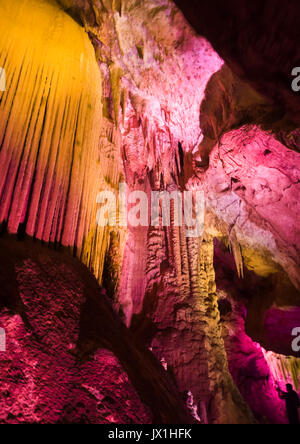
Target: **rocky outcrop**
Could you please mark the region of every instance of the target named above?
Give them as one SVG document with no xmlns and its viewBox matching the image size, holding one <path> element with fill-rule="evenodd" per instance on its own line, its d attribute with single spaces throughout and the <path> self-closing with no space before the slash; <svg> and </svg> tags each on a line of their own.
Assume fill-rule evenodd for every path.
<svg viewBox="0 0 300 444">
<path fill-rule="evenodd" d="M 287 423 L 287 419 L 284 402 L 280 400 L 276 391 L 277 383 L 283 391 L 287 383 L 292 383 L 299 392 L 300 384 L 300 365 L 299 354 L 293 358 L 291 330 L 295 324 L 289 324 L 289 337 L 282 335 L 281 327 L 287 324 L 277 323 L 273 330 L 273 342 L 267 344 L 264 338 L 264 330 L 260 326 L 260 320 L 264 317 L 261 309 L 265 304 L 276 305 L 281 299 L 281 305 L 290 303 L 292 294 L 299 296 L 283 272 L 266 278 L 246 269 L 244 280 L 239 279 L 236 270 L 234 259 L 229 250 L 225 245 L 215 240 L 215 248 L 214 265 L 216 272 L 216 278 L 218 301 L 222 330 L 230 371 L 237 386 L 257 419 L 261 423 L 270 423 L 274 424 Z M 273 352 L 271 348 L 275 349 L 279 355 Z"/>
<path fill-rule="evenodd" d="M 253 87 L 283 113 L 287 115 L 286 127 L 299 127 L 300 106 L 298 96 L 292 89 L 292 69 L 299 66 L 300 55 L 298 42 L 299 38 L 299 10 L 297 0 L 291 0 L 287 5 L 278 0 L 268 0 L 263 4 L 258 0 L 252 2 L 232 0 L 225 2 L 221 0 L 215 0 L 208 2 L 204 0 L 192 0 L 188 2 L 184 0 L 175 0 L 176 5 L 183 11 L 186 17 L 199 34 L 206 37 L 234 73 Z"/>
<path fill-rule="evenodd" d="M 212 76 L 209 81 L 205 93 L 205 97 L 201 104 L 200 115 L 200 124 L 203 135 L 203 140 L 199 146 L 199 154 L 202 160 L 202 166 L 208 166 L 209 162 L 209 156 L 217 141 L 226 133 L 232 130 L 247 125 L 254 124 L 265 130 L 273 133 L 276 138 L 289 148 L 299 151 L 297 143 L 291 143 L 293 139 L 289 131 L 284 131 L 286 123 L 286 117 L 283 109 L 275 105 L 267 98 L 258 92 L 246 82 L 242 80 L 225 64 L 221 69 Z"/>
<path fill-rule="evenodd" d="M 257 261 L 257 269 L 258 275 L 261 262 L 254 252 L 260 252 L 260 257 L 264 256 L 269 264 L 269 273 L 276 272 L 276 262 L 284 269 L 296 287 L 298 286 L 299 268 L 299 240 L 298 225 L 294 223 L 298 218 L 299 171 L 297 166 L 299 154 L 289 150 L 278 142 L 271 134 L 263 131 L 255 126 L 246 126 L 225 134 L 211 155 L 211 166 L 200 179 L 206 194 L 207 204 L 207 210 L 212 212 L 219 221 L 214 220 L 208 216 L 207 221 L 208 229 L 217 231 L 237 242 L 244 248 L 247 266 L 255 270 Z M 262 273 L 268 273 L 266 268 Z"/>
<path fill-rule="evenodd" d="M 172 261 L 176 259 L 174 256 L 169 258 L 170 268 L 160 272 L 150 279 L 149 272 L 146 298 L 144 306 L 144 313 L 134 320 L 135 328 L 151 334 L 151 345 L 155 354 L 166 362 L 170 373 L 174 375 L 182 392 L 190 391 L 193 395 L 195 403 L 204 410 L 210 423 L 231 424 L 237 422 L 243 424 L 254 422 L 254 418 L 234 384 L 228 369 L 226 353 L 221 335 L 220 322 L 213 264 L 213 247 L 212 238 L 202 241 L 189 239 L 181 242 L 182 274 L 180 278 L 172 266 Z M 149 240 L 148 270 L 153 273 L 155 265 L 160 266 L 157 262 L 157 254 L 161 251 L 164 234 L 152 233 Z M 167 254 L 165 246 L 163 251 Z"/>
<path fill-rule="evenodd" d="M 138 343 L 118 318 L 107 299 L 105 294 L 89 271 L 76 260 L 61 251 L 51 251 L 39 244 L 30 241 L 22 242 L 7 237 L 0 240 L 0 281 L 1 285 L 0 294 L 1 305 L 0 324 L 6 333 L 6 352 L 0 355 L 1 398 L 0 423 L 86 423 L 102 424 L 113 423 L 183 423 L 191 421 L 185 409 L 183 400 L 176 394 L 176 387 L 169 379 L 163 368 L 150 352 Z"/>
<path fill-rule="evenodd" d="M 174 422 L 189 421 L 179 396 L 190 392 L 195 417 L 218 423 L 285 422 L 284 414 L 273 387 L 279 361 L 284 369 L 279 381 L 290 380 L 297 381 L 298 357 L 284 357 L 288 354 L 288 333 L 299 317 L 299 231 L 298 227 L 299 175 L 299 104 L 290 88 L 290 70 L 297 61 L 282 52 L 283 46 L 297 40 L 297 31 L 293 31 L 293 1 L 286 7 L 285 22 L 278 18 L 279 2 L 267 1 L 262 13 L 260 2 L 177 2 L 201 35 L 197 35 L 171 0 L 120 1 L 116 0 L 62 0 L 55 2 L 44 0 L 1 1 L 0 25 L 7 31 L 0 34 L 1 54 L 0 63 L 7 71 L 8 89 L 0 95 L 0 219 L 2 230 L 26 239 L 26 234 L 59 249 L 60 253 L 41 249 L 40 244 L 17 244 L 10 237 L 1 242 L 12 258 L 2 257 L 1 319 L 8 332 L 8 345 L 16 344 L 3 365 L 7 401 L 2 410 L 2 422 Z M 124 181 L 128 192 L 145 192 L 149 199 L 152 192 L 203 191 L 205 198 L 205 227 L 196 239 L 187 237 L 185 225 L 177 227 L 174 204 L 170 209 L 170 226 L 127 226 L 118 212 L 121 203 L 108 211 L 110 225 L 99 226 L 99 191 L 117 192 Z M 231 249 L 232 255 L 225 255 L 224 266 L 235 264 L 226 278 L 220 278 L 216 237 Z M 109 300 L 89 274 L 75 260 L 61 251 L 61 246 L 80 259 L 106 287 Z M 281 340 L 275 343 L 274 335 L 281 333 Z M 51 394 L 47 388 L 53 383 L 55 388 Z M 257 392 L 264 398 L 260 404 Z M 162 207 L 157 219 L 162 220 Z"/>
</svg>

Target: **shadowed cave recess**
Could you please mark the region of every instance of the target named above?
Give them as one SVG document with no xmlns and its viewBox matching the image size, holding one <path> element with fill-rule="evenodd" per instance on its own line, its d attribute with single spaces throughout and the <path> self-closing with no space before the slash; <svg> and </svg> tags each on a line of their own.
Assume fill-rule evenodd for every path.
<svg viewBox="0 0 300 444">
<path fill-rule="evenodd" d="M 300 65 L 300 10 L 298 1 L 188 0 L 0 0 L 0 73 L 5 72 L 5 87 L 0 92 L 0 363 L 0 424 L 288 424 L 285 403 L 278 397 L 277 386 L 284 390 L 288 382 L 300 393 L 300 342 L 292 333 L 300 329 L 300 93 L 292 89 L 292 70 Z M 144 223 L 141 209 L 135 213 L 140 223 L 133 225 L 122 219 L 120 204 L 107 208 L 110 224 L 99 224 L 99 192 L 118 194 L 125 183 L 128 209 L 142 201 L 139 196 L 130 202 L 130 195 L 152 197 L 153 193 L 201 193 L 204 203 L 201 230 L 196 236 L 187 236 L 187 220 L 178 225 L 174 201 L 170 203 L 170 224 L 164 224 L 162 203 L 159 207 L 158 224 Z"/>
</svg>

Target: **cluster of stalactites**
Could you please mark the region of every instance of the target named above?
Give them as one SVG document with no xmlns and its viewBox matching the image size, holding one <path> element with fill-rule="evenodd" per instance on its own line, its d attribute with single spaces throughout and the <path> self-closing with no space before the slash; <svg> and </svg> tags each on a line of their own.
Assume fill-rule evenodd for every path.
<svg viewBox="0 0 300 444">
<path fill-rule="evenodd" d="M 178 185 L 178 177 L 181 172 L 181 166 L 178 149 L 178 141 L 174 140 L 168 121 L 168 115 L 161 107 L 160 103 L 154 98 L 146 98 L 137 94 L 127 93 L 123 91 L 121 95 L 125 101 L 121 101 L 122 113 L 122 118 L 119 119 L 122 129 L 123 139 L 123 157 L 125 168 L 126 182 L 134 188 L 135 183 L 134 176 L 144 177 L 144 179 L 152 173 L 156 183 L 151 185 L 157 190 L 165 190 L 172 185 Z"/>
<path fill-rule="evenodd" d="M 78 255 L 94 272 L 101 281 L 105 254 L 109 240 L 109 232 L 96 224 L 97 194 L 108 181 L 115 186 L 119 179 L 119 165 L 114 156 L 118 142 L 112 123 L 102 120 L 102 80 L 93 47 L 85 31 L 53 2 L 48 0 L 19 0 L 15 2 L 2 0 L 0 6 L 0 66 L 5 69 L 7 84 L 6 91 L 0 94 L 0 222 L 7 224 L 9 233 L 17 233 L 20 227 L 29 235 L 46 242 L 57 243 L 76 249 Z"/>
<path fill-rule="evenodd" d="M 268 352 L 263 350 L 264 355 L 267 361 L 275 381 L 276 381 L 283 385 L 279 388 L 284 389 L 284 383 L 292 383 L 297 391 L 300 387 L 300 359 L 295 357 L 289 357 L 281 355 L 278 355 L 272 352 Z"/>
</svg>

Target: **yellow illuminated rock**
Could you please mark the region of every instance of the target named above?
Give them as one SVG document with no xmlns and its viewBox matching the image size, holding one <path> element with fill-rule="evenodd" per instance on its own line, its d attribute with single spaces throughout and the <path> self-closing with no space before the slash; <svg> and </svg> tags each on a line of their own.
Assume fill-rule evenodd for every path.
<svg viewBox="0 0 300 444">
<path fill-rule="evenodd" d="M 52 0 L 0 0 L 0 66 L 5 69 L 7 81 L 7 91 L 0 93 L 0 163 L 1 167 L 0 182 L 0 222 L 7 221 L 9 232 L 16 233 L 22 224 L 27 234 L 48 242 L 57 242 L 69 247 L 77 246 L 78 256 L 82 250 L 89 251 L 89 257 L 83 257 L 83 261 L 93 268 L 96 276 L 101 275 L 105 248 L 102 244 L 109 237 L 96 227 L 96 197 L 99 190 L 101 178 L 101 159 L 99 162 L 99 143 L 101 132 L 102 110 L 102 79 L 93 48 L 86 32 Z"/>
</svg>

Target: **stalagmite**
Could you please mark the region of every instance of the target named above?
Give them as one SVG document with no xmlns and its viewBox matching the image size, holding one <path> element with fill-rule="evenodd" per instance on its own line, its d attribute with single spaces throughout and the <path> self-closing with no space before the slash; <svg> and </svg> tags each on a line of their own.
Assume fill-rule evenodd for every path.
<svg viewBox="0 0 300 444">
<path fill-rule="evenodd" d="M 114 108 L 114 118 L 115 124 L 118 128 L 119 120 L 119 113 L 121 105 L 121 82 L 122 72 L 121 68 L 115 65 L 114 65 L 110 67 L 110 79 L 112 95 Z"/>
</svg>

